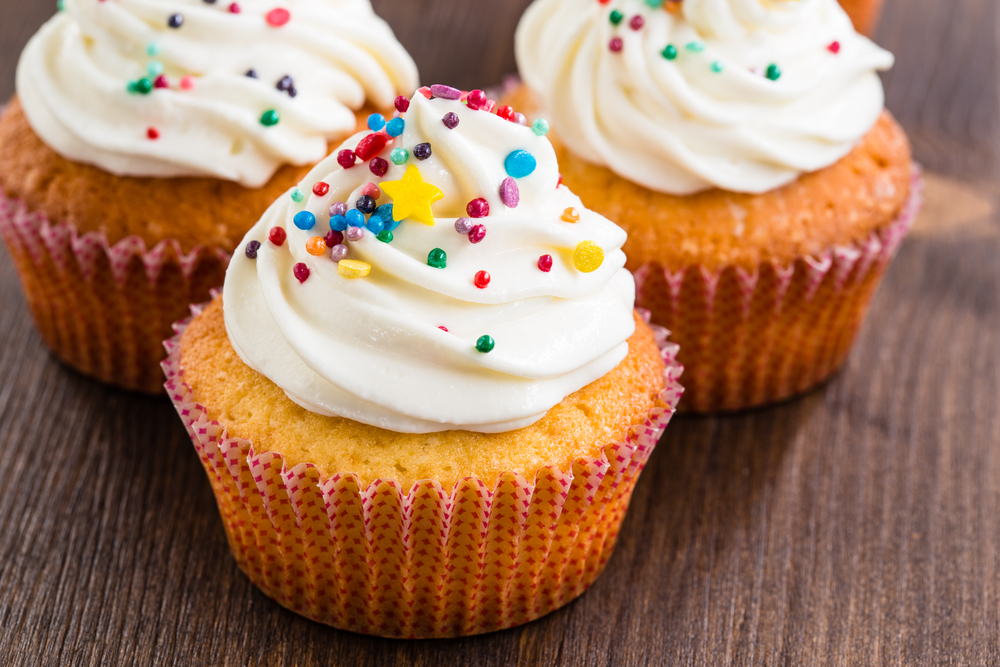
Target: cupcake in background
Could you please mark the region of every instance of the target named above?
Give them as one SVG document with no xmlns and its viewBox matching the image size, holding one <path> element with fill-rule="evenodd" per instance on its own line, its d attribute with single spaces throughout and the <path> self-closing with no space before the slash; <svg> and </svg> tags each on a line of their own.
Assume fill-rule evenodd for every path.
<svg viewBox="0 0 1000 667">
<path fill-rule="evenodd" d="M 392 108 L 394 97 L 417 86 L 416 66 L 366 0 L 329 3 L 316 0 L 289 0 L 280 6 L 259 0 L 214 3 L 174 0 L 104 2 L 65 0 L 62 10 L 33 37 L 22 54 L 17 71 L 17 91 L 0 120 L 0 230 L 16 264 L 30 309 L 45 343 L 67 364 L 109 383 L 147 392 L 162 392 L 162 341 L 191 303 L 207 299 L 211 288 L 221 286 L 228 258 L 243 235 L 271 203 L 327 155 L 330 144 L 354 133 L 371 111 Z"/>
<path fill-rule="evenodd" d="M 213 484 L 233 555 L 249 578 L 276 601 L 312 619 L 344 629 L 393 637 L 441 637 L 484 633 L 530 621 L 574 599 L 590 585 L 607 563 L 635 483 L 680 394 L 674 346 L 633 311 L 634 284 L 621 249 L 626 234 L 605 218 L 588 210 L 559 180 L 555 154 L 542 129 L 521 126 L 513 110 L 495 108 L 479 90 L 468 96 L 446 86 L 433 86 L 400 103 L 400 114 L 381 132 L 358 133 L 271 207 L 244 240 L 228 269 L 223 293 L 168 342 L 167 386 Z"/>
<path fill-rule="evenodd" d="M 845 360 L 875 289 L 913 219 L 917 206 L 916 174 L 906 136 L 886 110 L 879 72 L 892 66 L 893 56 L 857 33 L 837 1 L 691 0 L 654 7 L 634 0 L 537 0 L 524 15 L 516 36 L 517 59 L 525 85 L 509 97 L 547 116 L 565 183 L 592 209 L 610 218 L 629 232 L 625 251 L 637 281 L 637 304 L 653 311 L 653 321 L 671 329 L 687 372 L 682 410 L 712 411 L 740 409 L 786 399 L 823 381 Z"/>
<path fill-rule="evenodd" d="M 874 35 L 881 13 L 883 4 L 883 0 L 838 0 L 851 19 L 857 31 L 863 34 L 870 36 Z"/>
</svg>

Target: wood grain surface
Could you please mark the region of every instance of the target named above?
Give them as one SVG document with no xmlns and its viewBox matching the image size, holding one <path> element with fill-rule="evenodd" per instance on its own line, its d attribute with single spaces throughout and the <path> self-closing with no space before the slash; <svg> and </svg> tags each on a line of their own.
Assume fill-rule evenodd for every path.
<svg viewBox="0 0 1000 667">
<path fill-rule="evenodd" d="M 451 641 L 388 641 L 335 631 L 285 611 L 252 587 L 230 558 L 209 483 L 169 403 L 110 390 L 64 368 L 50 357 L 34 332 L 9 257 L 0 250 L 0 665 L 624 665 L 1000 665 L 1000 356 L 998 143 L 1000 139 L 996 0 L 889 0 L 877 39 L 897 54 L 897 67 L 886 76 L 888 105 L 904 124 L 928 173 L 928 207 L 885 280 L 855 350 L 843 371 L 821 389 L 786 405 L 731 417 L 675 419 L 642 476 L 609 569 L 585 596 L 540 621 L 502 633 Z M 424 81 L 489 86 L 514 69 L 510 36 L 526 0 L 486 3 L 455 0 L 375 0 L 420 65 Z M 53 6 L 37 0 L 4 0 L 0 13 L 0 98 L 11 94 L 17 55 Z"/>
</svg>

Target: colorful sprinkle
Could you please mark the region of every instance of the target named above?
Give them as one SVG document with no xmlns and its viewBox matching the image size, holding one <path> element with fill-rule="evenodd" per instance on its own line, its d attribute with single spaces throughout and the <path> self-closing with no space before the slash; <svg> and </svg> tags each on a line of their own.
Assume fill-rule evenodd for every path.
<svg viewBox="0 0 1000 667">
<path fill-rule="evenodd" d="M 413 156 L 417 159 L 422 161 L 428 159 L 432 154 L 431 143 L 422 143 L 415 146 L 413 150 Z"/>
<path fill-rule="evenodd" d="M 523 178 L 528 176 L 534 172 L 537 166 L 536 158 L 530 153 L 524 150 L 515 150 L 508 155 L 505 159 L 504 164 L 505 169 L 508 175 L 514 178 Z"/>
<path fill-rule="evenodd" d="M 296 203 L 300 203 L 305 200 L 305 195 L 301 189 L 296 187 L 291 190 L 290 195 L 291 199 Z"/>
<path fill-rule="evenodd" d="M 484 335 L 477 340 L 476 349 L 481 353 L 485 354 L 491 352 L 495 347 L 495 341 L 490 335 Z"/>
<path fill-rule="evenodd" d="M 377 132 L 383 129 L 387 124 L 384 115 L 377 113 L 369 115 L 367 123 L 368 128 L 374 132 Z"/>
<path fill-rule="evenodd" d="M 836 55 L 841 51 L 841 43 L 838 41 L 834 41 L 827 46 L 827 50 Z"/>
<path fill-rule="evenodd" d="M 370 215 L 375 211 L 376 207 L 375 199 L 371 196 L 364 193 L 356 202 L 356 208 L 363 213 Z"/>
<path fill-rule="evenodd" d="M 623 45 L 623 40 L 619 37 L 615 37 L 610 40 L 609 45 L 609 49 L 613 52 L 617 53 L 622 51 Z"/>
<path fill-rule="evenodd" d="M 385 176 L 389 168 L 389 163 L 384 158 L 378 157 L 373 157 L 369 163 L 369 168 L 372 174 L 380 178 Z"/>
<path fill-rule="evenodd" d="M 338 274 L 343 277 L 348 278 L 360 278 L 367 277 L 371 271 L 371 264 L 357 260 L 345 260 L 338 262 Z"/>
<path fill-rule="evenodd" d="M 386 244 L 390 243 L 394 240 L 394 236 L 392 232 L 388 230 L 384 230 L 376 235 L 377 240 Z"/>
<path fill-rule="evenodd" d="M 480 110 L 484 107 L 488 100 L 487 96 L 483 90 L 477 89 L 469 93 L 466 99 L 467 107 L 473 110 Z"/>
<path fill-rule="evenodd" d="M 278 124 L 280 120 L 280 115 L 278 111 L 274 109 L 271 109 L 264 112 L 260 119 L 260 123 L 265 126 L 268 127 L 274 126 Z"/>
<path fill-rule="evenodd" d="M 365 235 L 365 231 L 363 227 L 357 226 L 349 226 L 346 232 L 346 237 L 348 241 L 353 242 L 357 242 L 363 239 Z"/>
<path fill-rule="evenodd" d="M 468 235 L 474 226 L 470 218 L 466 217 L 461 217 L 456 220 L 455 227 L 456 232 L 462 235 Z"/>
<path fill-rule="evenodd" d="M 418 88 L 417 92 L 429 100 L 432 96 L 431 90 L 429 87 L 423 86 L 424 87 Z"/>
<path fill-rule="evenodd" d="M 149 77 L 144 77 L 135 81 L 129 82 L 127 88 L 130 93 L 135 93 L 145 95 L 149 94 L 154 89 L 154 83 Z"/>
<path fill-rule="evenodd" d="M 147 73 L 149 76 L 154 78 L 158 76 L 163 73 L 164 69 L 162 62 L 153 60 L 147 63 Z"/>
<path fill-rule="evenodd" d="M 527 125 L 527 117 L 523 114 L 516 111 L 514 120 L 518 125 L 525 126 Z"/>
<path fill-rule="evenodd" d="M 333 215 L 330 220 L 330 224 L 331 230 L 342 232 L 346 230 L 349 225 L 346 216 L 342 215 Z"/>
<path fill-rule="evenodd" d="M 724 68 L 723 64 L 719 61 L 714 61 L 710 66 L 711 71 L 715 73 L 721 73 Z"/>
<path fill-rule="evenodd" d="M 546 136 L 550 129 L 550 124 L 545 120 L 540 118 L 536 119 L 532 125 L 532 131 L 538 136 Z"/>
<path fill-rule="evenodd" d="M 610 13 L 609 18 L 610 22 L 614 25 L 619 25 L 625 16 L 619 10 L 614 10 Z"/>
<path fill-rule="evenodd" d="M 552 268 L 553 264 L 553 259 L 551 255 L 546 254 L 540 257 L 538 261 L 538 268 L 543 272 L 550 272 Z"/>
<path fill-rule="evenodd" d="M 410 164 L 400 181 L 382 182 L 382 189 L 393 201 L 393 220 L 398 221 L 409 218 L 433 226 L 435 221 L 431 205 L 444 197 L 444 193 L 434 185 L 424 182 L 419 171 L 416 166 Z"/>
<path fill-rule="evenodd" d="M 258 79 L 258 74 L 255 69 L 252 68 L 246 71 L 245 75 L 246 77 L 254 79 Z"/>
<path fill-rule="evenodd" d="M 519 189 L 515 179 L 509 176 L 502 181 L 499 192 L 501 200 L 507 208 L 516 208 L 519 203 Z"/>
<path fill-rule="evenodd" d="M 337 161 L 340 166 L 345 169 L 352 168 L 356 163 L 356 156 L 354 152 L 349 149 L 343 149 L 338 154 Z"/>
<path fill-rule="evenodd" d="M 258 251 L 261 246 L 260 241 L 252 240 L 248 242 L 245 248 L 245 254 L 247 258 L 252 260 L 256 260 Z"/>
<path fill-rule="evenodd" d="M 366 162 L 370 160 L 385 148 L 388 139 L 385 134 L 373 133 L 361 139 L 354 152 L 360 160 Z"/>
<path fill-rule="evenodd" d="M 345 216 L 349 227 L 348 232 L 353 228 L 359 228 L 364 226 L 365 222 L 365 218 L 363 213 L 356 209 L 350 209 Z"/>
<path fill-rule="evenodd" d="M 398 147 L 391 150 L 390 158 L 394 165 L 404 165 L 409 159 L 409 152 L 404 148 Z"/>
<path fill-rule="evenodd" d="M 441 330 L 444 332 L 448 333 L 450 331 L 444 326 L 440 326 L 437 328 Z"/>
<path fill-rule="evenodd" d="M 562 212 L 561 218 L 564 222 L 571 223 L 577 223 L 580 219 L 580 215 L 578 211 L 575 207 L 568 207 Z"/>
<path fill-rule="evenodd" d="M 319 197 L 322 197 L 328 194 L 330 187 L 327 183 L 321 181 L 314 184 L 312 190 L 313 194 Z"/>
<path fill-rule="evenodd" d="M 327 234 L 324 239 L 325 242 L 328 247 L 333 248 L 338 245 L 343 244 L 344 238 L 344 234 L 340 231 L 331 229 Z"/>
<path fill-rule="evenodd" d="M 273 227 L 269 232 L 269 241 L 276 246 L 282 246 L 287 236 L 285 230 L 280 227 Z"/>
<path fill-rule="evenodd" d="M 382 193 L 378 186 L 371 182 L 367 182 L 362 188 L 362 194 L 372 198 L 373 200 L 377 201 L 381 197 Z"/>
<path fill-rule="evenodd" d="M 349 248 L 341 243 L 341 244 L 334 245 L 331 249 L 331 260 L 335 262 L 339 262 L 343 260 L 348 256 L 349 252 Z"/>
<path fill-rule="evenodd" d="M 406 113 L 408 110 L 410 104 L 410 100 L 404 96 L 399 96 L 394 100 L 394 105 L 396 110 L 401 113 Z"/>
<path fill-rule="evenodd" d="M 662 56 L 668 60 L 675 60 L 678 55 L 678 50 L 676 46 L 672 44 L 668 44 L 661 53 Z"/>
<path fill-rule="evenodd" d="M 511 106 L 505 105 L 499 107 L 496 111 L 497 116 L 506 120 L 510 122 L 515 122 L 515 111 Z"/>
<path fill-rule="evenodd" d="M 237 14 L 241 13 L 241 8 L 239 4 L 234 2 L 229 5 L 228 10 L 230 13 Z"/>
<path fill-rule="evenodd" d="M 471 244 L 479 244 L 485 237 L 487 231 L 485 225 L 480 224 L 472 227 L 468 233 L 468 238 Z"/>
<path fill-rule="evenodd" d="M 296 227 L 304 231 L 312 230 L 316 223 L 316 219 L 314 214 L 309 211 L 301 211 L 294 216 L 293 221 Z"/>
<path fill-rule="evenodd" d="M 454 88 L 449 86 L 436 84 L 431 86 L 430 89 L 431 94 L 435 97 L 448 100 L 457 100 L 461 99 L 462 94 L 460 90 Z"/>
<path fill-rule="evenodd" d="M 435 248 L 428 254 L 427 265 L 439 269 L 445 269 L 447 265 L 447 254 L 443 249 Z"/>
<path fill-rule="evenodd" d="M 348 210 L 346 204 L 338 201 L 334 203 L 330 206 L 329 213 L 332 216 L 345 216 Z"/>
<path fill-rule="evenodd" d="M 309 277 L 311 272 L 307 265 L 303 263 L 296 263 L 293 268 L 293 274 L 300 284 L 305 282 Z"/>
<path fill-rule="evenodd" d="M 307 240 L 306 245 L 306 249 L 309 254 L 315 256 L 323 255 L 327 249 L 327 245 L 324 238 L 317 236 Z"/>
<path fill-rule="evenodd" d="M 478 198 L 469 202 L 466 209 L 469 217 L 474 218 L 483 218 L 489 216 L 490 208 L 488 201 L 483 198 Z"/>
<path fill-rule="evenodd" d="M 765 74 L 766 78 L 772 81 L 776 81 L 782 76 L 782 72 L 780 68 L 777 64 L 771 63 L 767 68 Z"/>
<path fill-rule="evenodd" d="M 273 27 L 281 27 L 288 23 L 290 19 L 290 12 L 283 8 L 275 8 L 267 13 L 265 16 L 267 23 Z"/>
<path fill-rule="evenodd" d="M 191 75 L 186 75 L 181 77 L 180 82 L 180 87 L 184 90 L 189 90 L 193 88 L 194 84 L 194 79 Z"/>
<path fill-rule="evenodd" d="M 696 42 L 688 42 L 685 47 L 688 51 L 695 52 L 700 52 L 704 51 L 705 47 L 704 43 Z"/>
<path fill-rule="evenodd" d="M 391 137 L 395 138 L 400 136 L 403 134 L 405 127 L 405 120 L 401 118 L 392 118 L 386 125 L 386 133 Z"/>
<path fill-rule="evenodd" d="M 476 272 L 474 279 L 474 283 L 476 287 L 480 289 L 484 289 L 490 284 L 491 278 L 490 274 L 483 270 Z"/>
<path fill-rule="evenodd" d="M 284 75 L 276 84 L 276 89 L 282 92 L 286 92 L 289 96 L 293 98 L 297 96 L 297 91 L 295 87 L 294 80 L 290 75 Z"/>
<path fill-rule="evenodd" d="M 449 129 L 454 129 L 458 126 L 460 122 L 460 118 L 457 114 L 453 112 L 448 112 L 442 119 L 443 124 Z"/>
<path fill-rule="evenodd" d="M 395 221 L 393 217 L 393 212 L 394 208 L 392 203 L 387 203 L 378 207 L 373 215 L 380 218 L 383 223 L 383 229 L 387 231 L 394 231 L 399 225 L 401 221 Z"/>
<path fill-rule="evenodd" d="M 178 29 L 182 26 L 184 22 L 184 18 L 182 14 L 176 13 L 171 15 L 168 19 L 167 23 L 168 27 L 174 29 Z"/>
<path fill-rule="evenodd" d="M 170 87 L 166 76 L 162 74 L 159 74 L 154 81 L 154 88 L 159 89 L 164 89 Z"/>
<path fill-rule="evenodd" d="M 384 220 L 379 216 L 372 215 L 368 220 L 366 224 L 366 229 L 373 234 L 377 235 L 383 231 L 384 231 L 385 225 Z"/>
<path fill-rule="evenodd" d="M 603 264 L 604 258 L 604 251 L 600 246 L 592 241 L 583 241 L 577 247 L 573 256 L 573 262 L 575 267 L 582 273 L 590 273 L 596 271 Z"/>
<path fill-rule="evenodd" d="M 153 140 L 157 140 L 160 136 L 159 131 L 154 127 L 148 127 L 146 133 L 148 139 Z"/>
<path fill-rule="evenodd" d="M 147 44 L 146 51 L 147 55 L 154 57 L 158 56 L 162 50 L 161 45 L 157 42 L 151 42 Z"/>
<path fill-rule="evenodd" d="M 641 29 L 644 26 L 645 20 L 643 16 L 637 14 L 630 19 L 629 25 L 632 30 L 637 31 Z"/>
</svg>

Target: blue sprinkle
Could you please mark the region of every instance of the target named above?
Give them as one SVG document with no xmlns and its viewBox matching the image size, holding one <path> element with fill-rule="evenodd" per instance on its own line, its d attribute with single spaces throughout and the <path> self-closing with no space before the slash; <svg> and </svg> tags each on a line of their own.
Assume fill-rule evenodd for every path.
<svg viewBox="0 0 1000 667">
<path fill-rule="evenodd" d="M 516 150 L 508 155 L 504 164 L 507 174 L 514 178 L 523 178 L 533 173 L 537 166 L 536 158 L 530 153 L 524 150 Z"/>
<path fill-rule="evenodd" d="M 368 128 L 374 132 L 378 132 L 386 126 L 386 118 L 381 114 L 376 113 L 370 115 L 368 118 Z"/>
<path fill-rule="evenodd" d="M 405 121 L 401 118 L 394 118 L 387 123 L 386 128 L 387 134 L 392 137 L 398 137 L 402 135 L 405 127 Z"/>
<path fill-rule="evenodd" d="M 316 225 L 316 219 L 314 214 L 309 211 L 301 211 L 294 216 L 293 223 L 300 229 L 306 231 L 310 230 Z"/>
<path fill-rule="evenodd" d="M 352 209 L 346 212 L 346 219 L 349 226 L 356 227 L 364 227 L 365 223 L 365 218 L 363 213 L 356 209 Z"/>
<path fill-rule="evenodd" d="M 330 226 L 333 231 L 342 232 L 346 230 L 348 226 L 348 221 L 346 217 L 342 215 L 336 215 L 330 218 Z"/>
<path fill-rule="evenodd" d="M 385 226 L 382 218 L 374 215 L 372 215 L 367 222 L 365 226 L 370 232 L 376 235 L 383 231 Z"/>
<path fill-rule="evenodd" d="M 388 203 L 378 207 L 372 217 L 377 217 L 381 219 L 384 231 L 394 231 L 399 225 L 401 221 L 393 221 L 393 203 Z"/>
</svg>

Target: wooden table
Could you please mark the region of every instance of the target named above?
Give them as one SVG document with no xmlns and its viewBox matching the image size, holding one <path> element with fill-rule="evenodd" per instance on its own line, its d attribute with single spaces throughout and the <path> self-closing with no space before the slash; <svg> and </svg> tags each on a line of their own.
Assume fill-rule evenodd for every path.
<svg viewBox="0 0 1000 667">
<path fill-rule="evenodd" d="M 169 402 L 112 391 L 68 370 L 50 358 L 33 329 L 8 256 L 0 254 L 0 664 L 341 665 L 994 665 L 1000 664 L 1000 358 L 998 138 L 997 5 L 995 0 L 890 0 L 877 39 L 899 56 L 896 68 L 886 76 L 888 105 L 906 127 L 928 172 L 928 208 L 891 269 L 849 363 L 827 386 L 787 405 L 726 418 L 675 419 L 643 475 L 608 570 L 584 597 L 534 624 L 487 636 L 450 641 L 388 641 L 335 631 L 287 612 L 251 586 L 230 557 L 212 494 L 198 460 Z M 486 3 L 457 0 L 380 0 L 375 3 L 420 64 L 425 81 L 470 86 L 494 83 L 513 68 L 510 36 L 526 0 Z M 6 0 L 0 13 L 0 98 L 12 93 L 15 62 L 24 42 L 53 9 L 50 1 Z"/>
</svg>

